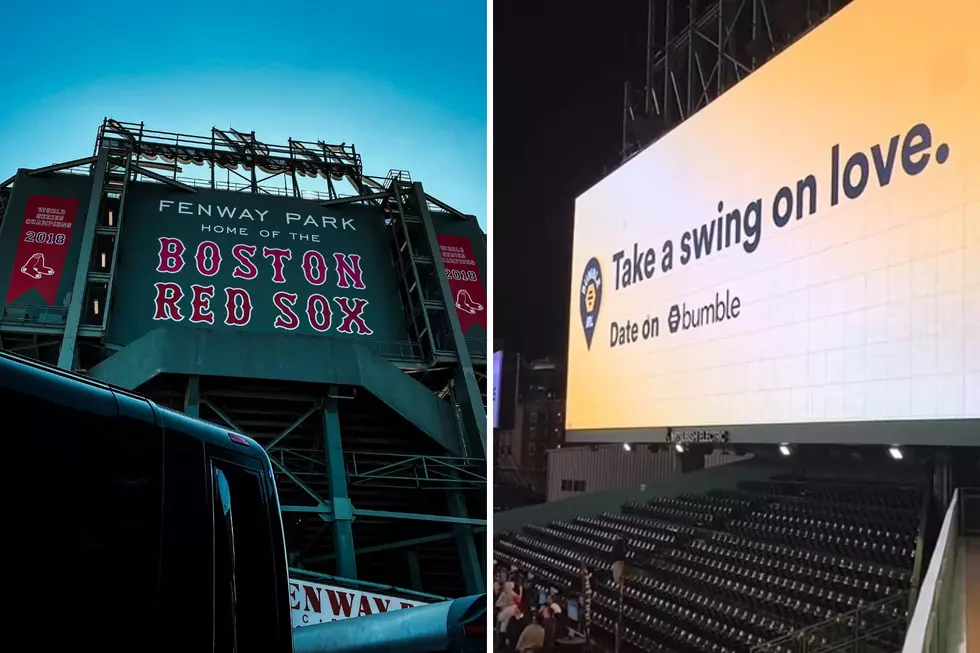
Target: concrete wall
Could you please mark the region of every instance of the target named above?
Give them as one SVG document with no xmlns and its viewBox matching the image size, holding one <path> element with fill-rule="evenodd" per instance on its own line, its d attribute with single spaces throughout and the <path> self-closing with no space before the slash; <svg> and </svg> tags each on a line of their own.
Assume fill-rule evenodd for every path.
<svg viewBox="0 0 980 653">
<path fill-rule="evenodd" d="M 630 501 L 645 501 L 657 496 L 673 497 L 683 493 L 704 493 L 712 489 L 734 489 L 739 481 L 765 479 L 772 475 L 788 473 L 784 465 L 775 465 L 753 459 L 675 476 L 654 483 L 634 485 L 613 490 L 583 494 L 569 499 L 497 513 L 493 517 L 493 531 L 494 535 L 507 531 L 519 531 L 525 526 L 531 524 L 546 524 L 559 519 L 571 519 L 578 516 L 592 516 L 607 511 L 618 511 L 623 503 Z"/>
<path fill-rule="evenodd" d="M 651 451 L 645 446 L 638 446 L 628 452 L 620 445 L 601 445 L 595 450 L 591 447 L 569 447 L 548 451 L 547 498 L 548 502 L 559 501 L 580 495 L 584 492 L 599 492 L 633 486 L 656 483 L 681 473 L 680 455 L 672 448 Z M 721 449 L 704 456 L 705 469 L 733 463 L 745 458 Z M 585 490 L 577 491 L 563 486 L 563 481 L 584 482 Z"/>
</svg>

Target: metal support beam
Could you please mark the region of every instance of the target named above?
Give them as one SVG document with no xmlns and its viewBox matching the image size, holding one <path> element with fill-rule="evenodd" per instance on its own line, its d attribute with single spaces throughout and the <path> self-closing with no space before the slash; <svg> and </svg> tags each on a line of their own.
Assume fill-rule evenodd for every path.
<svg viewBox="0 0 980 653">
<path fill-rule="evenodd" d="M 486 414 L 468 347 L 460 325 L 435 231 L 427 204 L 427 197 L 420 182 L 413 182 L 413 188 L 422 218 L 426 238 L 433 257 L 433 262 L 443 298 L 444 308 L 448 315 L 455 349 L 458 354 L 461 385 L 457 390 L 457 401 L 466 430 L 482 445 L 482 454 L 486 458 Z"/>
<path fill-rule="evenodd" d="M 452 490 L 473 490 L 486 491 L 486 476 L 475 471 L 485 467 L 485 460 L 481 458 L 460 458 L 456 457 L 354 452 L 347 451 L 345 455 L 347 459 L 347 474 L 349 486 L 365 486 L 416 489 L 424 487 Z"/>
<path fill-rule="evenodd" d="M 468 595 L 475 595 L 484 593 L 486 589 L 480 563 L 475 544 L 471 526 L 464 523 L 458 523 L 453 526 L 459 556 L 464 584 Z M 450 492 L 448 498 L 450 514 L 459 519 L 467 519 L 467 512 L 465 502 L 462 494 L 458 492 Z"/>
<path fill-rule="evenodd" d="M 103 193 L 103 188 L 107 171 L 108 153 L 107 148 L 101 148 L 97 156 L 92 178 L 92 183 L 88 206 L 83 218 L 82 238 L 69 307 L 67 313 L 64 333 L 58 359 L 58 367 L 70 371 L 74 369 L 77 337 L 82 315 L 86 292 L 87 278 L 94 245 L 94 240 Z"/>
<path fill-rule="evenodd" d="M 296 563 L 299 564 L 303 562 L 310 551 L 317 543 L 330 527 L 330 522 L 326 522 L 321 524 L 314 535 L 296 556 Z"/>
<path fill-rule="evenodd" d="M 425 199 L 429 202 L 449 213 L 462 219 L 468 219 L 468 217 L 460 211 L 428 194 L 425 194 Z"/>
<path fill-rule="evenodd" d="M 184 413 L 195 418 L 200 418 L 200 377 L 197 375 L 190 375 L 187 379 L 187 385 L 185 393 L 184 409 Z"/>
<path fill-rule="evenodd" d="M 206 398 L 202 398 L 200 402 L 209 408 L 230 427 L 234 430 L 247 435 L 247 433 L 243 430 L 225 413 Z"/>
<path fill-rule="evenodd" d="M 357 550 L 358 555 L 389 551 L 398 548 L 409 548 L 425 544 L 444 540 L 453 537 L 454 533 L 440 533 L 440 534 L 403 540 L 382 545 L 361 548 Z"/>
<path fill-rule="evenodd" d="M 392 196 L 389 191 L 382 192 L 370 193 L 355 196 L 343 197 L 321 201 L 317 204 L 322 207 L 343 205 L 353 203 L 364 201 L 372 201 L 384 199 Z"/>
<path fill-rule="evenodd" d="M 139 174 L 188 192 L 197 193 L 198 189 L 194 187 L 177 181 L 144 168 L 137 165 L 131 165 L 130 170 Z"/>
<path fill-rule="evenodd" d="M 321 408 L 322 404 L 319 403 L 314 405 L 269 443 L 265 445 L 266 451 L 271 451 L 285 438 L 294 430 L 298 427 L 315 412 Z"/>
<path fill-rule="evenodd" d="M 32 169 L 26 171 L 27 176 L 32 176 L 69 169 L 75 167 L 93 163 L 97 160 L 96 156 L 89 157 L 51 165 L 40 168 Z"/>
<path fill-rule="evenodd" d="M 410 549 L 406 552 L 407 558 L 407 563 L 409 572 L 411 589 L 421 592 L 424 591 L 418 555 L 415 550 Z"/>
<path fill-rule="evenodd" d="M 403 540 L 381 545 L 359 548 L 355 550 L 356 555 L 360 556 L 375 553 L 386 552 L 400 548 L 410 548 L 419 546 L 452 538 L 456 536 L 455 532 L 450 532 L 433 535 Z M 332 560 L 336 558 L 336 554 L 327 554 L 307 559 L 310 562 L 314 562 L 318 563 Z M 471 527 L 474 533 L 486 533 L 486 526 L 478 526 L 476 527 Z"/>
<path fill-rule="evenodd" d="M 375 517 L 393 519 L 401 519 L 427 521 L 440 523 L 461 524 L 465 524 L 471 526 L 486 526 L 486 521 L 478 519 L 471 519 L 464 516 L 451 516 L 410 513 L 386 511 L 363 509 L 354 509 L 354 516 Z"/>
<path fill-rule="evenodd" d="M 669 0 L 648 0 L 646 75 L 644 89 L 635 91 L 627 82 L 623 115 L 622 161 L 624 162 L 714 100 L 761 65 L 847 4 L 848 0 L 688 0 L 686 4 Z"/>
<path fill-rule="evenodd" d="M 280 506 L 280 512 L 298 512 L 318 514 L 325 521 L 331 521 L 333 518 L 333 509 L 331 503 L 323 499 L 311 488 L 307 485 L 297 476 L 275 458 L 270 458 L 270 461 L 277 470 L 286 476 L 310 497 L 317 501 L 317 505 L 311 506 Z"/>
<path fill-rule="evenodd" d="M 285 505 L 280 506 L 280 512 L 287 513 L 294 513 L 315 514 L 319 515 L 325 519 L 325 521 L 331 522 L 333 513 L 331 505 L 327 502 L 323 502 L 319 505 L 313 506 Z M 279 465 L 278 461 L 274 461 L 273 464 L 278 467 L 292 480 L 296 480 L 294 476 Z M 304 484 L 301 488 L 312 495 L 316 495 Z"/>
<path fill-rule="evenodd" d="M 399 519 L 425 521 L 438 523 L 461 524 L 476 528 L 475 532 L 482 532 L 486 526 L 486 520 L 464 517 L 385 511 L 353 508 L 352 512 L 353 516 L 372 517 L 387 519 Z M 281 512 L 297 512 L 321 515 L 326 520 L 332 519 L 333 509 L 330 502 L 321 498 L 295 475 L 274 458 L 270 458 L 271 462 L 277 469 L 295 483 L 311 497 L 318 501 L 318 505 L 298 506 L 281 506 Z"/>
<path fill-rule="evenodd" d="M 353 512 L 348 493 L 338 408 L 337 403 L 337 387 L 331 386 L 323 406 L 323 426 L 326 462 L 333 514 L 334 544 L 337 555 L 337 575 L 349 578 L 357 578 L 356 559 L 352 530 Z"/>
</svg>

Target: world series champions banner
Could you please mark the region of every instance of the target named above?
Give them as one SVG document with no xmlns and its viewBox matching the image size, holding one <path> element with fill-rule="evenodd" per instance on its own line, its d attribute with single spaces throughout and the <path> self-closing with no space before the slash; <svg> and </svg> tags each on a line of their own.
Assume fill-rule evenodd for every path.
<svg viewBox="0 0 980 653">
<path fill-rule="evenodd" d="M 78 199 L 30 195 L 28 199 L 27 206 L 14 259 L 14 266 L 7 293 L 7 304 L 17 300 L 34 289 L 47 304 L 54 305 L 63 272 L 78 207 Z"/>
<path fill-rule="evenodd" d="M 487 301 L 485 288 L 480 275 L 475 253 L 470 238 L 464 236 L 440 235 L 437 238 L 462 333 L 464 337 L 473 325 L 477 325 L 487 330 L 486 310 Z"/>
</svg>

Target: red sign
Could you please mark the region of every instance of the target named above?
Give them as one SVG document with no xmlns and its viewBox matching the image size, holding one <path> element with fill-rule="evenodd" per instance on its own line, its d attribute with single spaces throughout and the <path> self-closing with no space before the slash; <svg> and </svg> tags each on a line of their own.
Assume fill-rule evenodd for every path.
<svg viewBox="0 0 980 653">
<path fill-rule="evenodd" d="M 44 300 L 51 305 L 55 303 L 79 201 L 72 198 L 62 198 L 30 195 L 14 260 L 14 267 L 7 294 L 7 303 L 13 302 L 32 289 L 36 289 Z"/>
<path fill-rule="evenodd" d="M 486 311 L 486 292 L 480 276 L 471 241 L 468 237 L 442 235 L 437 238 L 461 328 L 464 336 L 475 323 L 486 330 L 487 326 Z"/>
</svg>

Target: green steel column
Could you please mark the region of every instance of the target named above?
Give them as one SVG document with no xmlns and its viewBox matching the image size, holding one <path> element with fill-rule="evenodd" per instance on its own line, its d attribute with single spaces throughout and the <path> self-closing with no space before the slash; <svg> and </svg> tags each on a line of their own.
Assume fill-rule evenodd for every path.
<svg viewBox="0 0 980 653">
<path fill-rule="evenodd" d="M 472 526 L 457 523 L 453 525 L 461 565 L 464 584 L 468 595 L 475 595 L 484 593 L 486 589 L 483 575 L 473 536 Z M 455 517 L 464 519 L 468 517 L 463 495 L 459 492 L 449 492 L 448 497 L 450 514 Z"/>
<path fill-rule="evenodd" d="M 58 360 L 58 367 L 67 370 L 74 370 L 76 343 L 85 298 L 88 272 L 94 244 L 95 234 L 102 197 L 102 191 L 107 170 L 108 150 L 102 147 L 98 153 L 92 177 L 92 187 L 87 210 L 83 218 L 82 238 L 69 307 L 67 313 L 64 333 Z"/>
<path fill-rule="evenodd" d="M 459 321 L 434 228 L 423 188 L 420 182 L 414 182 L 413 187 L 421 215 L 427 240 L 432 254 L 436 274 L 440 282 L 444 303 L 444 309 L 449 317 L 454 344 L 459 360 L 460 373 L 457 377 L 463 387 L 458 387 L 458 401 L 465 426 L 480 443 L 484 457 L 486 457 L 486 413 L 469 352 Z"/>
<path fill-rule="evenodd" d="M 485 583 L 488 575 L 486 556 L 487 551 L 486 530 L 475 535 L 476 548 L 480 564 L 480 570 Z"/>
<path fill-rule="evenodd" d="M 323 417 L 324 421 L 324 436 L 326 461 L 333 512 L 334 545 L 336 554 L 338 576 L 353 579 L 357 579 L 356 560 L 352 530 L 353 511 L 348 494 L 336 394 L 338 389 L 332 386 L 324 403 Z"/>
<path fill-rule="evenodd" d="M 187 385 L 185 394 L 184 413 L 195 418 L 200 418 L 199 404 L 200 406 L 199 383 L 200 377 L 197 375 L 190 375 L 187 380 Z"/>
<path fill-rule="evenodd" d="M 469 375 L 466 368 L 461 364 L 456 367 L 453 375 L 454 393 L 459 412 L 459 417 L 467 433 L 472 434 L 472 441 L 479 444 L 468 445 L 466 453 L 470 456 L 475 457 L 482 455 L 486 459 L 486 413 L 483 407 L 478 387 L 475 390 L 477 403 L 476 408 L 472 408 L 469 402 L 473 399 L 469 396 L 470 388 L 468 387 L 470 379 L 476 384 L 475 374 L 471 365 L 469 369 Z M 456 316 L 454 312 L 453 317 L 455 322 Z"/>
<path fill-rule="evenodd" d="M 410 578 L 410 585 L 411 589 L 420 592 L 424 591 L 422 582 L 422 578 L 418 556 L 417 552 L 413 549 L 409 549 L 406 553 Z"/>
</svg>

